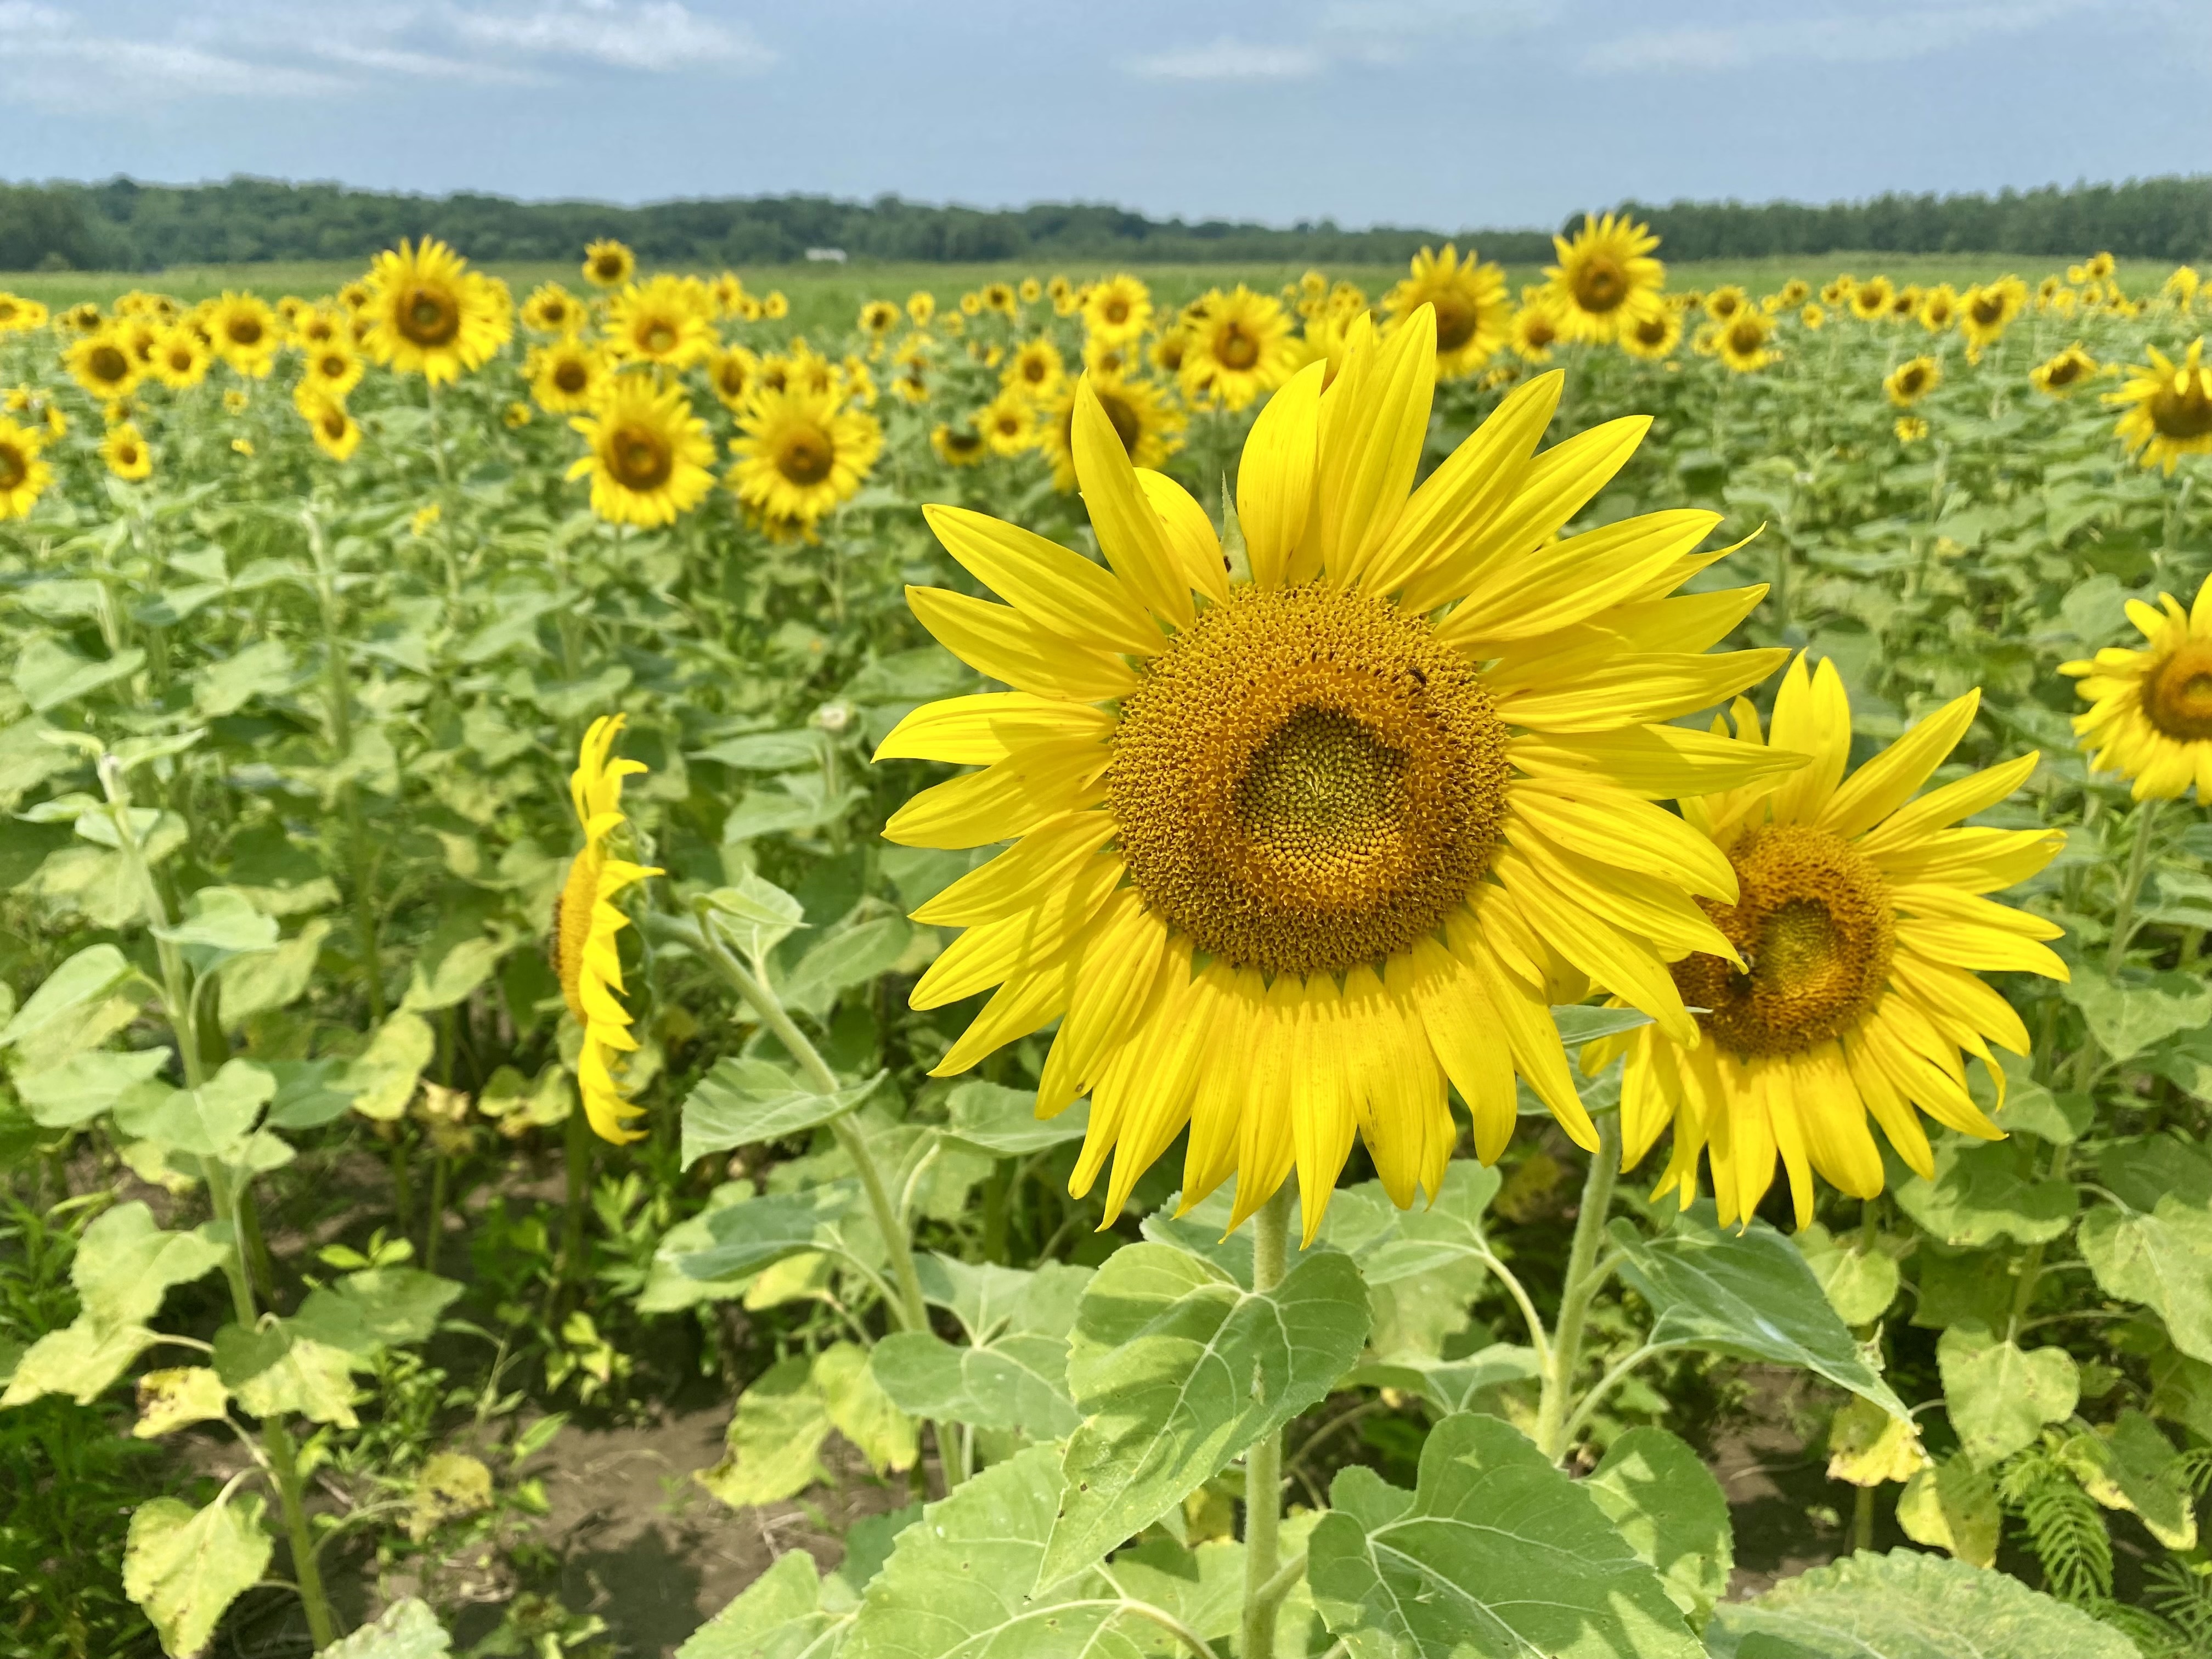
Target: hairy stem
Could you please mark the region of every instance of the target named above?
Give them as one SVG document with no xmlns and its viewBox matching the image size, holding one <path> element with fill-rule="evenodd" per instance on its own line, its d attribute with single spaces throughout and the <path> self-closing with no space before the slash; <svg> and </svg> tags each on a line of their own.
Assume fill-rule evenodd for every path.
<svg viewBox="0 0 2212 1659">
<path fill-rule="evenodd" d="M 1278 1585 L 1283 1437 L 1279 1428 L 1252 1445 L 1244 1455 L 1246 1576 L 1240 1652 L 1249 1659 L 1271 1659 L 1275 1651 L 1278 1613 L 1289 1585 Z M 1287 1179 L 1260 1209 L 1255 1218 L 1253 1289 L 1257 1293 L 1267 1293 L 1281 1282 L 1285 1270 L 1292 1188 Z"/>
<path fill-rule="evenodd" d="M 1548 1364 L 1544 1375 L 1534 1440 L 1547 1456 L 1558 1462 L 1568 1450 L 1568 1405 L 1580 1360 L 1583 1336 L 1590 1304 L 1606 1274 L 1598 1268 L 1598 1255 L 1618 1175 L 1621 1150 L 1621 1131 L 1617 1111 L 1597 1118 L 1601 1145 L 1592 1155 L 1577 1215 Z"/>
</svg>

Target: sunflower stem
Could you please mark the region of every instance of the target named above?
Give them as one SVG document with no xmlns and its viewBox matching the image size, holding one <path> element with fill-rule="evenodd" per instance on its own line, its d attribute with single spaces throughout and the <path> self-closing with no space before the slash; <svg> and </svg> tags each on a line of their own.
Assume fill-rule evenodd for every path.
<svg viewBox="0 0 2212 1659">
<path fill-rule="evenodd" d="M 2123 882 L 2118 894 L 2112 931 L 2105 966 L 2107 977 L 2116 977 L 2124 964 L 2126 952 L 2135 931 L 2135 915 L 2153 847 L 2154 824 L 2161 802 L 2154 799 L 2143 801 L 2134 816 L 2134 840 Z"/>
<path fill-rule="evenodd" d="M 1597 1259 L 1617 1179 L 1621 1153 L 1621 1132 L 1618 1112 L 1597 1117 L 1600 1145 L 1591 1157 L 1577 1214 L 1548 1364 L 1543 1379 L 1535 1436 L 1536 1445 L 1556 1463 L 1565 1455 L 1569 1441 L 1568 1404 L 1579 1364 L 1584 1328 L 1591 1302 L 1607 1274 Z"/>
<path fill-rule="evenodd" d="M 1291 1585 L 1279 1583 L 1283 1435 L 1279 1428 L 1252 1445 L 1244 1456 L 1246 1577 L 1240 1652 L 1247 1659 L 1271 1659 L 1275 1651 L 1277 1618 L 1281 1603 Z M 1255 1218 L 1253 1288 L 1255 1294 L 1267 1294 L 1281 1282 L 1285 1270 L 1292 1188 L 1286 1180 L 1259 1210 Z"/>
</svg>

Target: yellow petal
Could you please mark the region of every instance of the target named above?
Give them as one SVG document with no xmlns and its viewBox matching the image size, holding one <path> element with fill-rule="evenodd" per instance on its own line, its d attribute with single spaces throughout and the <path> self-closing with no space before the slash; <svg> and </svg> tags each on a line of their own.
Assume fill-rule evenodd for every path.
<svg viewBox="0 0 2212 1659">
<path fill-rule="evenodd" d="M 1077 553 L 1018 526 L 968 509 L 933 504 L 923 507 L 924 518 L 951 556 L 1030 621 L 1077 644 L 1141 655 L 1156 653 L 1166 643 L 1158 629 L 1115 574 Z"/>
<path fill-rule="evenodd" d="M 1117 855 L 1098 855 L 1041 903 L 1015 915 L 968 929 L 933 963 L 910 993 L 909 1004 L 915 1010 L 927 1010 L 959 1000 L 1058 957 L 1075 940 L 1119 879 L 1122 870 Z"/>
<path fill-rule="evenodd" d="M 1012 609 L 945 590 L 909 586 L 905 591 L 910 606 L 925 628 L 958 658 L 987 676 L 1035 695 L 1091 703 L 1117 698 L 1136 688 L 1136 675 L 1117 657 L 1076 644 L 1037 626 Z"/>
<path fill-rule="evenodd" d="M 1659 725 L 1635 725 L 1601 732 L 1520 734 L 1509 740 L 1509 755 L 1518 770 L 1539 778 L 1595 778 L 1644 799 L 1656 799 L 1711 794 L 1778 777 L 1803 763 L 1803 757 L 1691 728 Z"/>
<path fill-rule="evenodd" d="M 1085 374 L 1078 387 L 1071 433 L 1075 470 L 1093 528 L 1108 563 L 1153 614 L 1179 628 L 1188 627 L 1194 615 L 1188 576 L 1169 546 L 1165 528 L 1139 485 L 1130 458 Z"/>
<path fill-rule="evenodd" d="M 1509 641 L 1530 638 L 1582 622 L 1612 606 L 1627 602 L 1655 571 L 1668 567 L 1705 538 L 1722 520 L 1718 514 L 1679 508 L 1632 518 L 1543 546 L 1510 566 L 1496 565 L 1486 571 L 1437 630 L 1450 641 Z"/>
<path fill-rule="evenodd" d="M 1596 782 L 1521 781 L 1509 786 L 1508 798 L 1513 811 L 1527 817 L 1548 840 L 1582 856 L 1680 885 L 1692 892 L 1733 903 L 1738 896 L 1738 884 L 1730 861 L 1712 842 L 1672 814 Z"/>
<path fill-rule="evenodd" d="M 1081 740 L 1036 745 L 982 770 L 927 788 L 902 805 L 884 826 L 884 838 L 901 845 L 962 850 L 1014 838 L 1063 813 L 1096 805 L 1107 799 L 1102 778 L 1111 755 L 1102 744 Z"/>
<path fill-rule="evenodd" d="M 1168 929 L 1147 913 L 1133 887 L 1113 892 L 1085 935 L 1080 983 L 1048 1054 L 1038 1091 L 1038 1115 L 1054 1115 L 1096 1082 L 1106 1055 L 1120 1045 L 1148 1006 L 1170 957 Z M 1187 979 L 1189 955 L 1187 942 L 1176 961 Z"/>
<path fill-rule="evenodd" d="M 1967 692 L 1917 724 L 1840 786 L 1814 822 L 1844 840 L 1853 840 L 1882 821 L 1920 789 L 1965 734 L 1977 712 L 1980 693 L 1978 690 Z"/>
<path fill-rule="evenodd" d="M 1434 387 L 1435 333 L 1431 319 L 1415 315 L 1389 335 L 1353 349 L 1321 401 L 1317 498 L 1321 538 L 1331 577 L 1346 585 L 1359 580 L 1370 558 L 1382 549 L 1407 502 L 1426 435 Z"/>
<path fill-rule="evenodd" d="M 1856 843 L 1857 850 L 1872 860 L 1904 851 L 1926 835 L 1996 805 L 2014 793 L 2033 773 L 2040 757 L 2037 752 L 2031 752 L 2014 760 L 1954 781 L 1911 801 L 1869 832 Z"/>
<path fill-rule="evenodd" d="M 1182 485 L 1162 472 L 1138 468 L 1136 475 L 1143 493 L 1159 517 L 1170 550 L 1191 586 L 1218 604 L 1227 604 L 1230 595 L 1227 568 L 1218 534 L 1202 507 Z"/>
<path fill-rule="evenodd" d="M 929 1075 L 935 1077 L 951 1076 L 969 1069 L 1003 1045 L 1031 1033 L 1065 1012 L 1076 986 L 1080 965 L 1076 951 L 1064 951 L 1059 956 L 1011 976 L 989 1000 Z"/>
<path fill-rule="evenodd" d="M 1108 712 L 1088 705 L 1022 692 L 976 694 L 940 700 L 918 707 L 902 719 L 873 753 L 874 761 L 906 758 L 969 765 L 991 765 L 1031 744 L 1058 740 L 1088 740 L 1103 743 L 1114 731 L 1114 717 Z"/>
<path fill-rule="evenodd" d="M 1825 659 L 1808 677 L 1806 657 L 1802 653 L 1791 665 L 1777 695 L 1771 734 L 1774 745 L 1808 755 L 1808 763 L 1785 780 L 1768 798 L 1773 820 L 1778 823 L 1812 823 L 1829 801 L 1847 766 L 1851 738 L 1848 696 L 1832 660 Z"/>
<path fill-rule="evenodd" d="M 1503 664 L 1485 677 L 1512 689 L 1495 691 L 1501 717 L 1511 723 L 1553 732 L 1605 731 L 1629 723 L 1657 723 L 1705 708 L 1763 679 L 1788 657 L 1785 649 L 1749 650 L 1717 655 L 1690 654 L 1613 655 L 1608 662 L 1594 652 L 1564 672 L 1564 665 L 1534 660 Z"/>
<path fill-rule="evenodd" d="M 1030 831 L 1012 847 L 957 879 L 911 914 L 914 921 L 932 926 L 964 927 L 1002 919 L 1041 900 L 1115 834 L 1115 823 L 1104 811 L 1078 811 L 1055 817 Z"/>
<path fill-rule="evenodd" d="M 1270 398 L 1255 419 L 1243 450 L 1237 477 L 1237 514 L 1254 580 L 1262 586 L 1280 586 L 1314 510 L 1319 408 L 1327 362 L 1320 361 L 1306 367 Z"/>
</svg>

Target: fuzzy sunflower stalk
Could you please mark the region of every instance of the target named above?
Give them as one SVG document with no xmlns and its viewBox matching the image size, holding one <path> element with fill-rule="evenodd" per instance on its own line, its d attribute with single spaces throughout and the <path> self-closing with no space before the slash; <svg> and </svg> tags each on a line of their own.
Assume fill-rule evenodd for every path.
<svg viewBox="0 0 2212 1659">
<path fill-rule="evenodd" d="M 1093 1114 L 1072 1188 L 1086 1192 L 1111 1158 L 1108 1217 L 1187 1125 L 1186 1209 L 1233 1177 L 1239 1224 L 1297 1171 L 1309 1241 L 1357 1137 L 1397 1204 L 1437 1191 L 1456 1139 L 1446 1083 L 1470 1106 L 1477 1154 L 1494 1161 L 1513 1129 L 1517 1073 L 1583 1146 L 1597 1146 L 1547 1006 L 1603 987 L 1686 1044 L 1698 1032 L 1667 964 L 1693 951 L 1741 961 L 1698 902 L 1739 896 L 1727 858 L 1657 801 L 1749 786 L 1795 769 L 1798 757 L 1666 724 L 1752 685 L 1785 659 L 1779 650 L 1710 654 L 1765 589 L 1674 595 L 1722 553 L 1697 551 L 1719 516 L 1671 510 L 1550 541 L 1632 455 L 1650 422 L 1620 418 L 1537 452 L 1562 390 L 1558 374 L 1524 384 L 1416 490 L 1436 374 L 1435 321 L 1424 307 L 1382 338 L 1360 322 L 1333 383 L 1311 364 L 1268 401 L 1244 446 L 1236 499 L 1249 569 L 1231 570 L 1205 511 L 1170 479 L 1138 466 L 1087 379 L 1073 400 L 1070 452 L 1104 566 L 1014 526 L 951 507 L 925 509 L 947 551 L 1007 604 L 909 587 L 915 613 L 957 656 L 1012 690 L 930 703 L 902 720 L 877 753 L 980 767 L 916 795 L 887 824 L 891 841 L 944 849 L 1014 843 L 915 913 L 921 922 L 965 928 L 914 989 L 917 1009 L 995 992 L 935 1070 L 945 1076 L 1059 1018 L 1039 1087 L 1040 1115 L 1090 1093 Z"/>
</svg>

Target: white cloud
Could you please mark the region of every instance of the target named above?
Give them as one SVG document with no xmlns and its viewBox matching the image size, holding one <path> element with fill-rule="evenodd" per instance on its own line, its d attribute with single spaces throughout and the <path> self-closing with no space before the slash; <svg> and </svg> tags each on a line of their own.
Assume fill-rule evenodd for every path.
<svg viewBox="0 0 2212 1659">
<path fill-rule="evenodd" d="M 1178 48 L 1129 61 L 1125 66 L 1132 73 L 1146 79 L 1196 82 L 1274 81 L 1307 78 L 1319 73 L 1328 61 L 1322 51 L 1308 46 L 1249 44 L 1224 35 L 1207 45 Z"/>
<path fill-rule="evenodd" d="M 610 0 L 557 0 L 524 13 L 454 9 L 447 25 L 460 40 L 482 46 L 546 56 L 577 58 L 620 68 L 658 71 L 708 64 L 766 67 L 775 56 L 743 27 L 733 28 L 696 15 L 678 0 L 648 0 L 629 6 Z"/>
<path fill-rule="evenodd" d="M 1591 72 L 1616 74 L 1687 70 L 1728 71 L 1776 61 L 1862 64 L 1904 61 L 1951 51 L 1983 37 L 2028 32 L 2095 3 L 2095 0 L 2033 0 L 2021 3 L 1917 7 L 1910 11 L 1757 21 L 1727 27 L 1688 26 L 1639 30 L 1592 47 L 1580 58 L 1581 67 Z"/>
<path fill-rule="evenodd" d="M 18 101 L 64 112 L 111 112 L 119 107 L 199 97 L 308 97 L 327 94 L 342 85 L 333 77 L 311 70 L 262 64 L 185 41 L 109 38 L 90 33 L 58 9 L 25 0 L 0 0 L 0 94 Z"/>
</svg>

